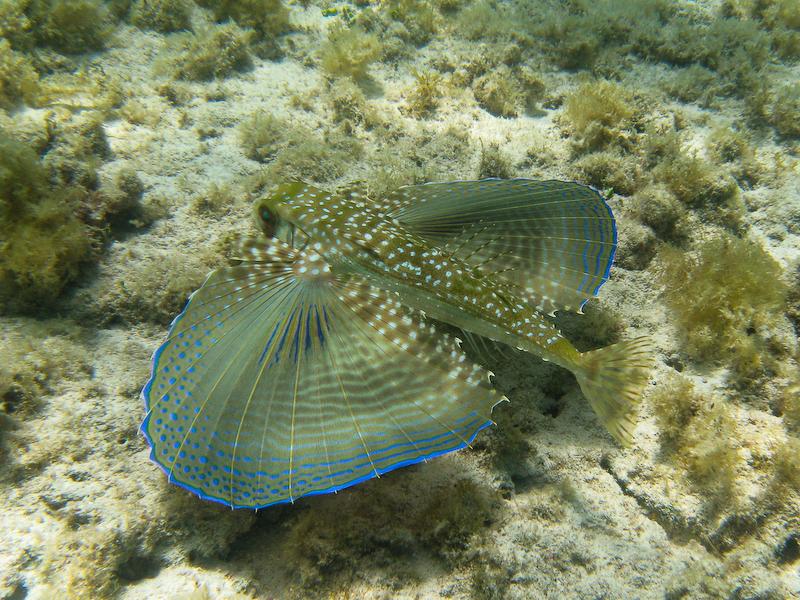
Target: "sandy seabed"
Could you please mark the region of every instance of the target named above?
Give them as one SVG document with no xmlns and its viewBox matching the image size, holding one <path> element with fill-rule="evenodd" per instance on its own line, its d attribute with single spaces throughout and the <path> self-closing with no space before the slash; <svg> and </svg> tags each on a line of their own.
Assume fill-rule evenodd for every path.
<svg viewBox="0 0 800 600">
<path fill-rule="evenodd" d="M 482 104 L 478 76 L 522 68 L 497 57 L 515 42 L 463 37 L 454 26 L 442 26 L 425 45 L 370 63 L 366 80 L 346 84 L 322 70 L 317 57 L 328 30 L 344 15 L 325 17 L 321 6 L 289 6 L 294 31 L 284 36 L 280 60 L 254 57 L 251 69 L 209 82 L 178 81 L 171 76 L 168 36 L 120 23 L 107 50 L 87 58 L 83 68 L 116 81 L 123 91 L 122 104 L 102 124 L 111 153 L 97 167 L 102 185 L 132 169 L 143 183 L 142 207 L 152 218 L 115 228 L 95 265 L 85 269 L 50 315 L 8 314 L 0 317 L 3 363 L 10 384 L 5 406 L 26 390 L 24 408 L 3 413 L 0 432 L 0 597 L 8 600 L 66 598 L 584 598 L 783 598 L 800 596 L 800 493 L 791 476 L 798 468 L 790 437 L 798 431 L 783 409 L 797 383 L 797 335 L 790 318 L 792 295 L 768 326 L 776 357 L 748 383 L 736 378 L 731 360 L 703 361 L 690 352 L 660 279 L 663 238 L 637 206 L 638 184 L 609 198 L 619 223 L 620 248 L 611 279 L 583 316 L 560 315 L 557 322 L 578 345 L 597 346 L 642 334 L 652 336 L 659 355 L 631 448 L 620 449 L 598 423 L 571 375 L 530 356 L 486 362 L 509 401 L 495 409 L 496 426 L 480 434 L 473 447 L 336 493 L 252 512 L 208 503 L 167 482 L 138 430 L 145 411 L 139 394 L 149 375 L 151 357 L 186 298 L 211 269 L 223 264 L 236 236 L 256 233 L 250 207 L 265 183 L 299 175 L 287 145 L 254 161 L 244 140 L 254 114 L 270 115 L 315 144 L 333 144 L 338 154 L 317 159 L 317 177 L 328 190 L 361 179 L 377 189 L 430 180 L 474 179 L 483 175 L 575 179 L 582 171 L 595 178 L 569 110 L 569 98 L 594 76 L 528 59 L 544 85 L 534 109 L 503 117 Z M 800 175 L 794 142 L 766 129 L 747 138 L 760 178 L 736 177 L 741 214 L 735 228 L 715 221 L 701 206 L 686 210 L 684 253 L 720 232 L 731 230 L 767 251 L 796 291 L 800 240 Z M 624 68 L 609 69 L 635 112 L 607 128 L 631 144 L 650 127 L 679 125 L 683 149 L 705 157 L 726 176 L 744 169 L 741 156 L 727 163 L 712 156 L 708 140 L 742 121 L 742 101 L 724 96 L 712 103 L 682 102 L 663 91 L 677 67 L 631 58 Z M 696 393 L 725 408 L 710 418 L 705 430 L 685 416 L 685 425 L 717 447 L 672 444 L 658 416 L 659 390 L 677 390 L 675 376 L 693 384 Z M 49 119 L 76 123 L 93 113 L 57 103 L 3 114 L 0 125 L 22 133 Z M 418 71 L 440 72 L 443 93 L 423 115 L 412 108 Z M 780 78 L 797 82 L 798 67 L 780 63 Z M 636 180 L 641 166 L 606 166 Z M 608 188 L 626 189 L 612 174 Z M 91 96 L 62 102 L 92 104 Z"/>
</svg>

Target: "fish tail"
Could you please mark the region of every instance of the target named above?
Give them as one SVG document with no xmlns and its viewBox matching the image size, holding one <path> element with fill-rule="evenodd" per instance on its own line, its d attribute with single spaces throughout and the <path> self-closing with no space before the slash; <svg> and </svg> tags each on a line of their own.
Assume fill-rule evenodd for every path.
<svg viewBox="0 0 800 600">
<path fill-rule="evenodd" d="M 625 447 L 632 443 L 635 420 L 643 389 L 648 382 L 653 364 L 652 347 L 649 338 L 640 337 L 603 348 L 580 354 L 580 366 L 576 371 L 577 379 L 582 390 L 602 423 L 616 440 Z"/>
</svg>

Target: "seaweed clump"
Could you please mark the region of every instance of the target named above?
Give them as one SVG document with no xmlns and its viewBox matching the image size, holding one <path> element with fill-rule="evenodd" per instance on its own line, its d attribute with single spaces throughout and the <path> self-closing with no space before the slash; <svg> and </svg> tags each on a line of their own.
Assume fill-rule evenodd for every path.
<svg viewBox="0 0 800 600">
<path fill-rule="evenodd" d="M 415 117 L 423 117 L 435 112 L 439 104 L 442 93 L 443 84 L 441 75 L 435 72 L 424 71 L 420 72 L 415 71 L 414 74 L 415 79 L 414 84 L 407 96 L 407 102 L 408 112 Z"/>
<path fill-rule="evenodd" d="M 278 40 L 280 35 L 290 30 L 289 12 L 281 0 L 196 0 L 199 5 L 212 11 L 214 18 L 218 23 L 232 21 L 239 26 L 254 31 L 253 41 L 256 52 L 259 56 L 266 58 L 273 58 L 280 55 Z"/>
<path fill-rule="evenodd" d="M 30 60 L 23 54 L 13 50 L 8 40 L 0 38 L 0 109 L 12 109 L 22 102 L 33 105 L 39 92 L 39 77 Z"/>
<path fill-rule="evenodd" d="M 670 190 L 663 185 L 654 184 L 637 191 L 632 200 L 633 211 L 641 222 L 652 230 L 659 239 L 679 244 L 688 238 L 688 215 L 686 209 Z"/>
<path fill-rule="evenodd" d="M 507 179 L 513 175 L 513 169 L 509 157 L 502 151 L 497 143 L 491 143 L 487 146 L 482 146 L 478 168 L 478 179 L 493 178 Z"/>
<path fill-rule="evenodd" d="M 697 391 L 689 380 L 679 375 L 674 375 L 653 392 L 651 400 L 661 438 L 662 449 L 685 467 L 692 483 L 712 501 L 712 508 L 717 510 L 734 502 L 736 497 L 738 471 L 746 464 L 740 450 L 739 435 L 736 422 L 727 403 Z"/>
<path fill-rule="evenodd" d="M 349 77 L 358 82 L 368 79 L 368 66 L 377 59 L 380 53 L 381 45 L 376 35 L 368 33 L 358 26 L 348 28 L 340 23 L 331 28 L 326 41 L 320 51 L 321 68 L 332 77 Z"/>
<path fill-rule="evenodd" d="M 293 125 L 269 113 L 257 112 L 246 121 L 240 130 L 240 145 L 248 158 L 270 164 L 268 171 L 262 174 L 267 180 L 274 174 L 276 180 L 294 179 L 318 182 L 327 182 L 342 176 L 351 161 L 360 157 L 363 151 L 362 143 L 350 134 L 351 130 L 344 126 L 334 129 L 326 129 L 321 136 L 305 127 Z"/>
<path fill-rule="evenodd" d="M 216 25 L 197 34 L 192 34 L 184 50 L 178 58 L 175 70 L 175 76 L 180 79 L 200 81 L 208 81 L 218 78 L 224 78 L 238 71 L 243 71 L 251 67 L 252 61 L 248 45 L 252 33 L 242 29 L 232 22 L 224 25 Z"/>
<path fill-rule="evenodd" d="M 777 92 L 770 111 L 769 120 L 779 134 L 787 138 L 800 138 L 800 84 L 796 83 L 784 87 Z"/>
<path fill-rule="evenodd" d="M 731 364 L 740 381 L 748 381 L 772 367 L 769 357 L 771 329 L 780 318 L 788 288 L 782 281 L 782 271 L 780 265 L 756 243 L 725 234 L 701 245 L 696 253 L 689 254 L 667 247 L 662 250 L 662 279 L 665 290 L 665 296 L 683 336 L 686 350 L 693 358 L 708 362 L 726 360 Z"/>
<path fill-rule="evenodd" d="M 395 479 L 394 489 L 369 488 L 349 497 L 345 503 L 338 497 L 315 503 L 314 510 L 298 513 L 291 527 L 287 545 L 290 557 L 297 568 L 297 574 L 303 587 L 316 592 L 312 596 L 328 596 L 322 592 L 332 586 L 345 587 L 379 569 L 384 572 L 387 565 L 392 565 L 392 577 L 400 584 L 420 578 L 419 562 L 408 558 L 421 555 L 431 562 L 444 561 L 452 565 L 462 564 L 470 556 L 475 540 L 483 534 L 486 524 L 493 519 L 497 500 L 495 492 L 465 478 L 452 475 L 447 484 L 437 486 L 411 501 L 403 479 Z M 386 527 L 374 528 L 374 522 L 386 522 Z"/>
<path fill-rule="evenodd" d="M 93 235 L 88 226 L 77 217 L 78 209 L 86 191 L 76 185 L 51 186 L 48 172 L 33 150 L 0 131 L 0 234 L 2 251 L 0 257 L 0 301 L 19 310 L 48 305 L 58 297 L 66 285 L 77 277 L 82 264 L 89 260 L 93 251 Z"/>
<path fill-rule="evenodd" d="M 359 140 L 355 139 L 343 128 L 324 131 L 322 137 L 304 128 L 297 127 L 290 130 L 286 138 L 286 147 L 278 153 L 271 167 L 274 173 L 297 180 L 306 179 L 316 182 L 327 182 L 342 176 L 351 162 L 359 158 L 363 152 L 363 145 Z"/>
<path fill-rule="evenodd" d="M 270 113 L 259 111 L 243 122 L 239 130 L 240 144 L 246 156 L 252 160 L 260 162 L 266 162 L 274 157 L 285 145 L 288 123 Z"/>
<path fill-rule="evenodd" d="M 511 72 L 505 65 L 477 78 L 473 82 L 472 87 L 473 93 L 479 105 L 493 115 L 503 117 L 517 117 L 524 103 L 525 96 L 519 82 L 511 76 Z"/>
<path fill-rule="evenodd" d="M 650 128 L 643 141 L 642 148 L 644 162 L 651 172 L 656 183 L 663 184 L 685 207 L 702 211 L 705 219 L 735 232 L 741 230 L 744 208 L 739 188 L 735 179 L 724 169 L 719 168 L 705 158 L 687 150 L 682 144 L 679 134 L 673 130 L 664 131 L 656 128 Z"/>
<path fill-rule="evenodd" d="M 427 0 L 387 0 L 382 8 L 388 21 L 395 23 L 399 26 L 396 32 L 401 39 L 416 46 L 421 46 L 429 42 L 438 29 L 441 19 L 433 4 Z"/>
<path fill-rule="evenodd" d="M 363 91 L 350 78 L 342 78 L 331 83 L 327 91 L 326 100 L 329 107 L 333 112 L 333 120 L 338 123 L 348 122 L 352 124 L 365 125 L 368 129 L 377 124 L 380 120 L 378 113 L 370 107 Z"/>
<path fill-rule="evenodd" d="M 132 10 L 131 21 L 135 26 L 146 29 L 150 29 L 164 33 L 168 33 L 191 28 L 191 16 L 192 4 L 190 0 L 136 0 Z"/>
<path fill-rule="evenodd" d="M 578 145 L 581 150 L 599 150 L 609 145 L 623 143 L 628 136 L 626 130 L 630 128 L 634 110 L 627 98 L 627 92 L 618 85 L 607 81 L 599 81 L 582 85 L 566 99 L 565 115 L 579 139 Z"/>
<path fill-rule="evenodd" d="M 0 413 L 13 417 L 27 417 L 39 408 L 42 396 L 53 392 L 57 384 L 65 378 L 91 373 L 91 366 L 87 364 L 87 356 L 85 348 L 76 343 L 80 337 L 80 331 L 65 323 L 55 322 L 42 323 L 32 320 L 23 321 L 24 325 L 0 332 Z"/>
<path fill-rule="evenodd" d="M 30 31 L 37 42 L 67 54 L 77 54 L 104 49 L 108 39 L 113 32 L 111 16 L 101 0 L 33 0 L 27 6 L 25 12 L 30 20 Z"/>
</svg>

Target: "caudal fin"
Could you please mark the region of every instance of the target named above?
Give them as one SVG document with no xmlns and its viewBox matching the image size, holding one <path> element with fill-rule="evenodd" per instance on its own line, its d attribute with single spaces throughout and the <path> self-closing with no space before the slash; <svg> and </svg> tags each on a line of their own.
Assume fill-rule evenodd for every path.
<svg viewBox="0 0 800 600">
<path fill-rule="evenodd" d="M 576 374 L 580 387 L 601 421 L 615 439 L 625 447 L 631 444 L 636 415 L 644 387 L 648 382 L 653 364 L 652 348 L 648 338 L 642 337 L 581 354 L 582 368 L 577 370 Z"/>
</svg>

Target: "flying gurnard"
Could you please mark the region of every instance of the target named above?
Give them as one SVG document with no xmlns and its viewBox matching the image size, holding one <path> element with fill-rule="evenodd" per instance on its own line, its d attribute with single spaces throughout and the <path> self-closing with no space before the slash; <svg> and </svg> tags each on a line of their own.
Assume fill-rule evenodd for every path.
<svg viewBox="0 0 800 600">
<path fill-rule="evenodd" d="M 309 495 L 333 492 L 390 471 L 465 447 L 491 422 L 491 410 L 503 397 L 492 388 L 490 373 L 469 359 L 461 347 L 461 339 L 486 339 L 540 356 L 571 371 L 602 424 L 623 446 L 631 442 L 635 410 L 652 365 L 648 341 L 642 337 L 585 353 L 579 352 L 545 316 L 559 310 L 579 311 L 608 278 L 617 243 L 615 220 L 609 205 L 595 189 L 574 182 L 490 179 L 405 186 L 384 199 L 375 199 L 356 189 L 335 195 L 298 182 L 275 186 L 255 207 L 265 236 L 245 240 L 230 266 L 212 272 L 172 324 L 168 337 L 154 355 L 151 376 L 142 393 L 148 410 L 142 428 L 152 448 L 151 458 L 167 472 L 169 480 L 205 498 L 235 507 L 259 508 Z M 446 333 L 439 322 L 448 323 L 464 334 Z"/>
</svg>

